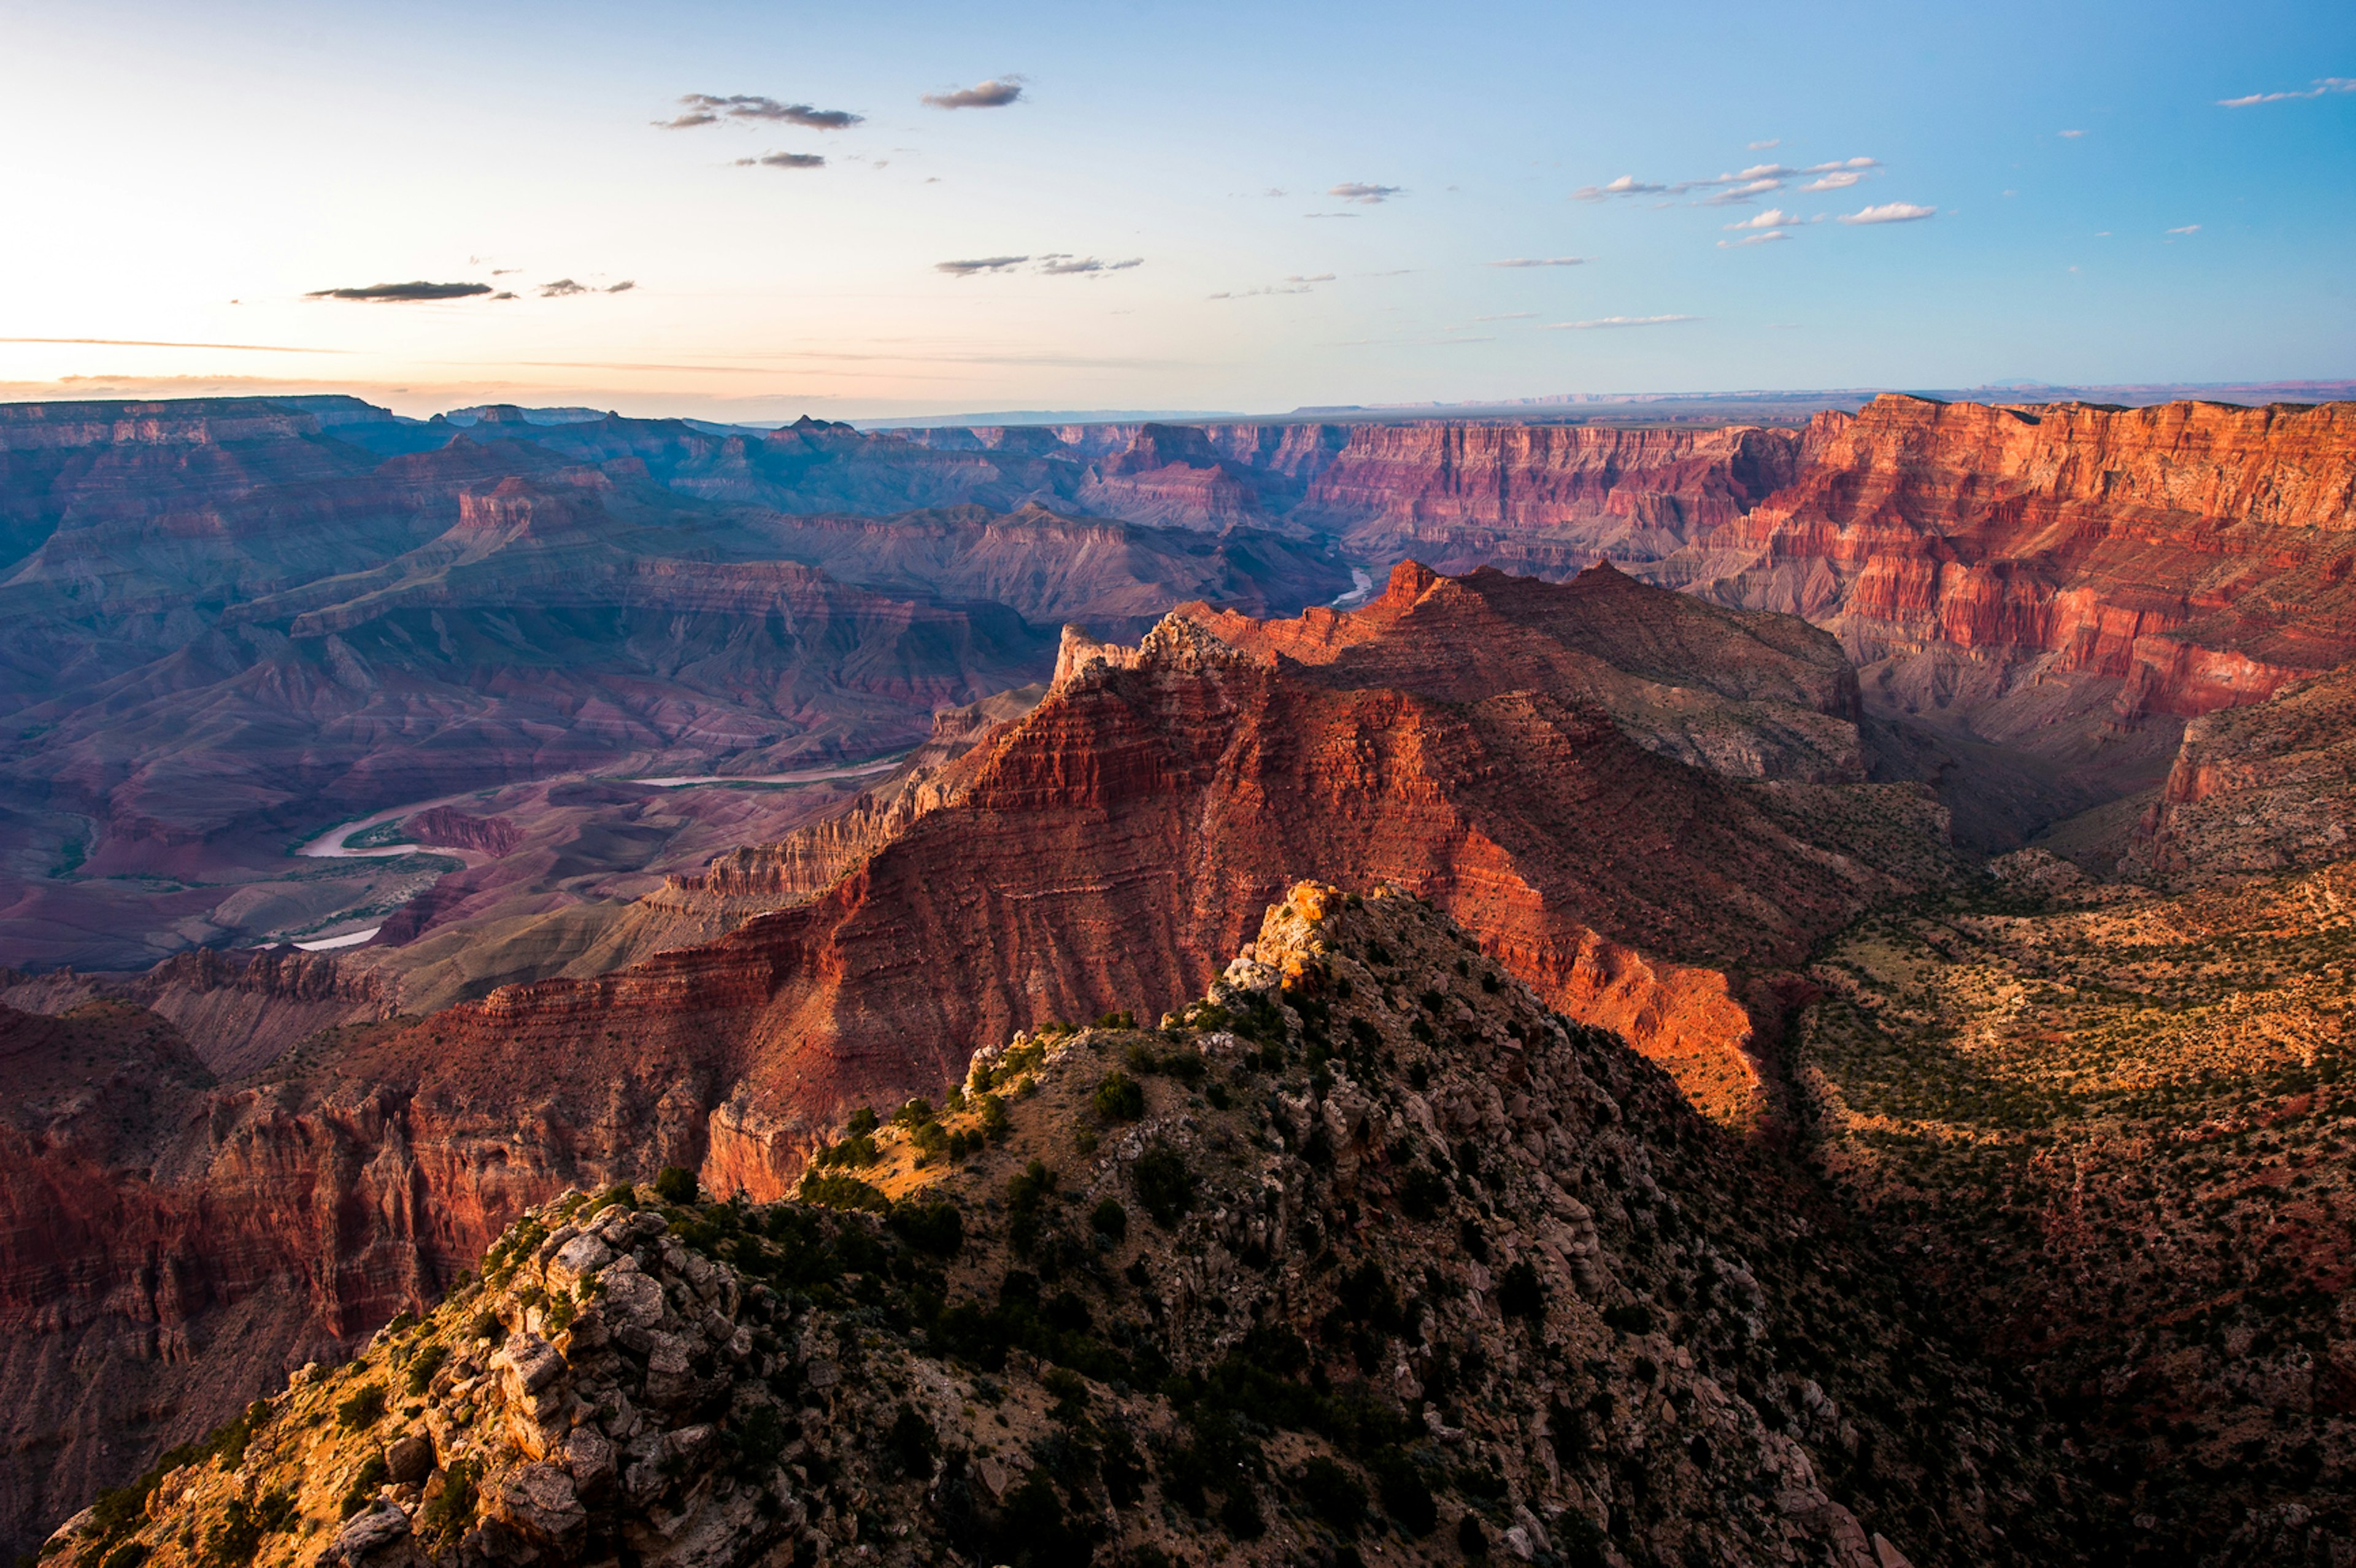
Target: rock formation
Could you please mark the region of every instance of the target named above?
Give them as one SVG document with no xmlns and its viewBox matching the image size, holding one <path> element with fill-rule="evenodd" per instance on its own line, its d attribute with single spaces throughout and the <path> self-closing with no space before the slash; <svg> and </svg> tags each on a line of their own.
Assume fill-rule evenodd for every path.
<svg viewBox="0 0 2356 1568">
<path fill-rule="evenodd" d="M 1162 1029 L 1063 1031 L 981 1054 L 945 1118 L 923 1104 L 846 1138 L 791 1203 L 693 1203 L 684 1175 L 562 1199 L 524 1217 L 483 1255 L 481 1272 L 421 1317 L 402 1315 L 340 1368 L 316 1367 L 68 1521 L 49 1541 L 59 1564 L 316 1562 L 347 1567 L 503 1563 L 719 1564 L 1001 1561 L 1023 1568 L 1180 1560 L 1603 1563 L 1817 1561 L 1843 1567 L 2072 1562 L 2073 1509 L 2045 1502 L 2047 1459 L 2011 1438 L 2012 1413 L 1843 1249 L 1775 1197 L 1780 1183 L 1700 1124 L 1662 1077 L 1604 1034 L 1567 1025 L 1420 904 L 1299 885 L 1201 1004 Z"/>
</svg>

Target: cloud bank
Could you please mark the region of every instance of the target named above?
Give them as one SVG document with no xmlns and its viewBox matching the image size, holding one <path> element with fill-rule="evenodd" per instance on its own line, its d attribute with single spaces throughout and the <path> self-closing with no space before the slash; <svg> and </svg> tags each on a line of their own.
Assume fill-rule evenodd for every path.
<svg viewBox="0 0 2356 1568">
<path fill-rule="evenodd" d="M 439 301 L 492 294 L 491 285 L 478 283 L 437 283 L 415 281 L 403 283 L 327 289 L 310 292 L 304 297 L 375 303 L 412 303 Z"/>
<path fill-rule="evenodd" d="M 1348 201 L 1367 205 L 1379 204 L 1393 197 L 1404 194 L 1403 187 L 1360 182 L 1344 182 L 1329 188 L 1328 195 Z"/>
<path fill-rule="evenodd" d="M 839 110 L 819 110 L 808 103 L 787 103 L 766 96 L 691 93 L 680 99 L 685 112 L 669 121 L 654 123 L 660 128 L 677 130 L 717 123 L 726 119 L 748 122 L 781 123 L 826 131 L 841 130 L 862 122 L 862 115 Z"/>
<path fill-rule="evenodd" d="M 948 261 L 935 263 L 935 271 L 958 278 L 1009 272 L 1025 268 L 1045 276 L 1097 276 L 1135 269 L 1144 264 L 1141 257 L 1113 261 L 1063 252 L 1009 255 Z"/>
</svg>

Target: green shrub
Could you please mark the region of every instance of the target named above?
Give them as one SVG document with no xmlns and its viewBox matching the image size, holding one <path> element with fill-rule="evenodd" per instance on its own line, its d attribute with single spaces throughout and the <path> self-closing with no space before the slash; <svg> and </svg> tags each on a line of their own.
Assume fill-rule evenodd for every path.
<svg viewBox="0 0 2356 1568">
<path fill-rule="evenodd" d="M 653 1186 L 658 1198 L 666 1203 L 683 1206 L 697 1201 L 699 1185 L 694 1174 L 679 1166 L 666 1166 L 658 1172 Z"/>
<path fill-rule="evenodd" d="M 1157 1144 L 1144 1153 L 1136 1163 L 1135 1178 L 1140 1201 L 1159 1226 L 1169 1231 L 1193 1206 L 1194 1181 L 1183 1153 L 1168 1144 Z"/>
<path fill-rule="evenodd" d="M 369 1507 L 378 1491 L 390 1477 L 389 1467 L 382 1452 L 370 1455 L 362 1464 L 347 1490 L 340 1506 L 340 1517 L 348 1518 Z"/>
<path fill-rule="evenodd" d="M 1376 1477 L 1377 1496 L 1384 1511 L 1409 1536 L 1418 1539 L 1429 1534 L 1437 1524 L 1437 1509 L 1430 1490 L 1411 1459 L 1403 1452 L 1393 1447 L 1376 1455 L 1370 1467 Z"/>
<path fill-rule="evenodd" d="M 979 1099 L 981 1133 L 992 1143 L 1003 1142 L 1011 1134 L 1011 1121 L 1001 1098 L 995 1094 L 984 1093 Z"/>
<path fill-rule="evenodd" d="M 462 1458 L 451 1464 L 444 1473 L 442 1489 L 417 1514 L 422 1534 L 449 1541 L 462 1534 L 474 1521 L 477 1506 L 477 1484 L 481 1471 L 477 1461 Z"/>
<path fill-rule="evenodd" d="M 338 1425 L 348 1431 L 364 1430 L 374 1425 L 384 1415 L 387 1406 L 386 1391 L 380 1383 L 369 1382 L 362 1385 L 352 1394 L 337 1404 Z"/>
<path fill-rule="evenodd" d="M 888 1221 L 894 1231 L 920 1250 L 944 1258 L 955 1256 L 961 1249 L 963 1238 L 962 1213 L 955 1203 L 945 1200 L 929 1203 L 904 1200 L 893 1208 Z"/>
<path fill-rule="evenodd" d="M 814 1171 L 804 1175 L 797 1193 L 802 1201 L 828 1208 L 884 1213 L 891 1209 L 891 1200 L 881 1189 L 855 1177 Z"/>
<path fill-rule="evenodd" d="M 881 1160 L 881 1153 L 871 1133 L 861 1132 L 851 1134 L 838 1143 L 820 1149 L 813 1156 L 812 1164 L 821 1169 L 847 1167 L 857 1168 L 872 1167 Z"/>
<path fill-rule="evenodd" d="M 1052 1413 L 1056 1419 L 1069 1424 L 1076 1424 L 1085 1413 L 1089 1397 L 1087 1382 L 1079 1374 L 1062 1367 L 1052 1367 L 1043 1373 L 1040 1381 L 1044 1390 L 1058 1402 Z"/>
<path fill-rule="evenodd" d="M 903 1403 L 885 1438 L 885 1448 L 907 1473 L 920 1480 L 930 1478 L 934 1468 L 934 1456 L 937 1451 L 937 1440 L 932 1424 L 910 1405 Z"/>
<path fill-rule="evenodd" d="M 1317 1456 L 1307 1462 L 1299 1488 L 1301 1498 L 1319 1519 L 1345 1539 L 1354 1538 L 1363 1526 L 1367 1502 L 1365 1487 L 1344 1467 L 1330 1457 Z"/>
<path fill-rule="evenodd" d="M 427 1392 L 433 1379 L 447 1360 L 449 1352 L 446 1345 L 437 1342 L 424 1346 L 412 1360 L 407 1371 L 406 1390 L 411 1396 L 422 1396 Z"/>
<path fill-rule="evenodd" d="M 1108 1122 L 1131 1122 L 1142 1117 L 1145 1111 L 1145 1098 L 1141 1085 L 1125 1072 L 1115 1071 L 1108 1075 L 1098 1087 L 1094 1098 L 1094 1107 L 1098 1116 Z"/>
<path fill-rule="evenodd" d="M 872 1134 L 876 1130 L 880 1124 L 876 1114 L 872 1107 L 862 1106 L 855 1110 L 849 1120 L 846 1130 L 849 1135 L 854 1136 Z"/>
<path fill-rule="evenodd" d="M 227 1504 L 222 1520 L 209 1535 L 203 1563 L 206 1568 L 246 1568 L 259 1553 L 263 1536 L 285 1531 L 297 1518 L 294 1501 L 290 1493 L 281 1490 L 269 1493 L 250 1507 L 242 1499 L 233 1499 Z"/>
<path fill-rule="evenodd" d="M 1097 1205 L 1090 1216 L 1092 1228 L 1118 1243 L 1125 1240 L 1128 1229 L 1128 1216 L 1126 1209 L 1115 1199 L 1108 1197 Z"/>
<path fill-rule="evenodd" d="M 1219 1516 L 1221 1526 L 1231 1538 L 1239 1541 L 1255 1541 L 1265 1533 L 1266 1527 L 1256 1492 L 1248 1479 L 1238 1477 L 1230 1482 Z"/>
</svg>

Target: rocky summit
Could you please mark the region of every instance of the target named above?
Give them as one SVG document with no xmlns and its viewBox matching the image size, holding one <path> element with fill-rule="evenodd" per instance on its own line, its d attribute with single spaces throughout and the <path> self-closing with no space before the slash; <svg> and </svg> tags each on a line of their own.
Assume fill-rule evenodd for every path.
<svg viewBox="0 0 2356 1568">
<path fill-rule="evenodd" d="M 562 1199 L 528 1212 L 429 1310 L 395 1317 L 339 1367 L 315 1366 L 65 1523 L 41 1552 L 60 1568 L 194 1564 L 1076 1564 L 1462 1563 L 1913 1564 L 2070 1562 L 2083 1513 L 2047 1456 L 2022 1443 L 2015 1397 L 1955 1356 L 1887 1275 L 1849 1246 L 1789 1176 L 1702 1121 L 1665 1075 L 1609 1034 L 1567 1021 L 1415 897 L 1294 886 L 1205 997 L 1148 1027 L 1128 1018 L 1026 1033 L 980 1053 L 947 1101 L 855 1115 L 785 1200 L 706 1200 L 687 1171 Z"/>
</svg>

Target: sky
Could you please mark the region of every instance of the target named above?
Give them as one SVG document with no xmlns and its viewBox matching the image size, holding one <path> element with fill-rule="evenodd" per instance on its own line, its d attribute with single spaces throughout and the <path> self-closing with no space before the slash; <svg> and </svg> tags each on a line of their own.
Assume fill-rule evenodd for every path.
<svg viewBox="0 0 2356 1568">
<path fill-rule="evenodd" d="M 2326 379 L 2356 377 L 2356 6 L 2335 3 L 1871 5 L 903 4 L 171 4 L 0 0 L 1 399 L 348 390 L 411 414 L 493 400 L 759 421 L 1026 409 L 1237 411 L 1631 392 Z M 444 297 L 369 297 L 416 283 Z"/>
</svg>

